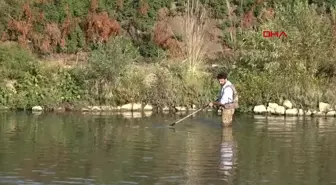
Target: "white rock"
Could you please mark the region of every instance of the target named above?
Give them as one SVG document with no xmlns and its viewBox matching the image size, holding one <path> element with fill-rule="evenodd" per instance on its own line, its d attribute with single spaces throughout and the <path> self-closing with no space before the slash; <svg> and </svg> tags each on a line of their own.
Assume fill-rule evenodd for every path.
<svg viewBox="0 0 336 185">
<path fill-rule="evenodd" d="M 269 102 L 268 107 L 275 109 L 279 106 L 277 103 L 270 103 Z"/>
<path fill-rule="evenodd" d="M 258 105 L 254 107 L 253 112 L 256 113 L 263 113 L 267 112 L 267 110 L 265 106 L 263 105 Z"/>
<path fill-rule="evenodd" d="M 281 106 L 279 106 L 275 108 L 275 113 L 277 114 L 284 115 L 286 110 L 285 107 Z"/>
<path fill-rule="evenodd" d="M 192 105 L 190 109 L 192 110 L 196 110 L 197 108 L 197 106 L 196 105 Z"/>
<path fill-rule="evenodd" d="M 101 106 L 101 108 L 100 106 L 101 110 L 105 111 L 109 111 L 113 110 L 111 106 Z"/>
<path fill-rule="evenodd" d="M 269 107 L 267 107 L 267 111 L 268 113 L 275 114 L 275 108 Z"/>
<path fill-rule="evenodd" d="M 182 107 L 179 106 L 175 107 L 176 110 L 181 111 L 186 111 L 188 109 L 186 107 Z"/>
<path fill-rule="evenodd" d="M 84 112 L 88 112 L 90 110 L 87 108 L 82 108 L 81 110 Z"/>
<path fill-rule="evenodd" d="M 123 106 L 122 104 L 121 109 L 126 110 L 132 110 L 132 104 L 130 103 L 124 105 Z"/>
<path fill-rule="evenodd" d="M 336 111 L 330 111 L 325 115 L 328 116 L 336 116 Z"/>
<path fill-rule="evenodd" d="M 314 113 L 314 116 L 325 116 L 326 113 L 324 112 L 320 112 L 322 111 Z"/>
<path fill-rule="evenodd" d="M 286 111 L 286 115 L 297 115 L 298 113 L 298 109 L 287 109 Z"/>
<path fill-rule="evenodd" d="M 143 109 L 146 110 L 153 110 L 153 106 L 151 105 L 146 105 L 146 107 L 145 105 Z"/>
<path fill-rule="evenodd" d="M 309 110 L 305 112 L 305 115 L 310 116 L 312 115 L 312 112 Z"/>
<path fill-rule="evenodd" d="M 299 109 L 298 114 L 299 116 L 303 116 L 304 114 L 304 113 L 303 109 Z"/>
<path fill-rule="evenodd" d="M 34 106 L 33 108 L 32 106 L 32 111 L 42 111 L 44 109 L 40 106 Z"/>
<path fill-rule="evenodd" d="M 93 106 L 89 108 L 93 111 L 101 111 L 101 108 L 98 106 Z"/>
<path fill-rule="evenodd" d="M 142 108 L 142 104 L 138 103 L 134 103 L 136 104 L 133 104 L 132 110 L 141 110 Z"/>
<path fill-rule="evenodd" d="M 293 108 L 293 104 L 288 100 L 286 100 L 283 102 L 283 106 L 288 109 L 292 109 Z"/>
<path fill-rule="evenodd" d="M 330 104 L 322 102 L 320 102 L 319 105 L 319 111 L 321 112 L 325 112 L 325 113 L 329 111 L 331 107 Z"/>
</svg>

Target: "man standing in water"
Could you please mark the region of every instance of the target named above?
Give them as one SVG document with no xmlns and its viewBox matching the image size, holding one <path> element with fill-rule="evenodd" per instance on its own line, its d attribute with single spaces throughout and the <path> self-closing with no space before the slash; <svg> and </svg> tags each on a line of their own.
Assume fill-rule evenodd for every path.
<svg viewBox="0 0 336 185">
<path fill-rule="evenodd" d="M 232 126 L 232 121 L 234 113 L 236 108 L 238 108 L 238 97 L 237 92 L 235 88 L 231 82 L 227 79 L 228 74 L 224 72 L 217 74 L 217 79 L 220 85 L 221 85 L 221 89 L 219 93 L 219 95 L 216 101 L 214 102 L 209 103 L 209 107 L 218 106 L 220 110 L 221 108 L 222 114 L 222 127 Z"/>
</svg>

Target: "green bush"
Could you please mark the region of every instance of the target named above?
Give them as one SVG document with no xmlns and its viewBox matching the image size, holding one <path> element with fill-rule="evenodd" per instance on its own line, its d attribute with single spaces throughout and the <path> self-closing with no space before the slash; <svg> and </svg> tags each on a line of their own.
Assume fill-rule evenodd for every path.
<svg viewBox="0 0 336 185">
<path fill-rule="evenodd" d="M 124 37 L 116 37 L 112 39 L 107 43 L 99 45 L 98 48 L 92 51 L 88 59 L 87 78 L 89 84 L 90 90 L 89 95 L 96 97 L 98 97 L 97 101 L 104 104 L 113 101 L 113 94 L 112 90 L 118 82 L 119 77 L 123 75 L 127 69 L 128 65 L 137 61 L 138 57 L 140 56 L 138 49 L 134 47 L 131 40 Z"/>
<path fill-rule="evenodd" d="M 278 5 L 276 9 L 277 15 L 275 19 L 262 23 L 256 30 L 240 31 L 237 34 L 236 42 L 233 46 L 239 54 L 232 63 L 237 67 L 232 73 L 236 76 L 238 85 L 240 89 L 242 97 L 242 105 L 249 109 L 254 105 L 259 104 L 264 104 L 271 101 L 280 102 L 285 98 L 292 100 L 297 107 L 309 108 L 315 108 L 319 101 L 331 100 L 324 94 L 328 91 L 327 86 L 327 79 L 333 78 L 336 70 L 333 58 L 335 52 L 334 37 L 332 32 L 333 26 L 331 21 L 328 16 L 318 14 L 316 5 L 310 5 L 298 1 L 293 4 L 285 5 L 287 6 Z M 262 34 L 262 30 L 281 31 L 285 31 L 289 38 L 263 38 Z M 323 71 L 326 67 L 329 71 Z"/>
</svg>

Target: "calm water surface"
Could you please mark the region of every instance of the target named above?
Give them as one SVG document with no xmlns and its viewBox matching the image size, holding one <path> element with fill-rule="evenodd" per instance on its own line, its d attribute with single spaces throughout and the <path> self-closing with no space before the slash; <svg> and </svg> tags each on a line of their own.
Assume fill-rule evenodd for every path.
<svg viewBox="0 0 336 185">
<path fill-rule="evenodd" d="M 27 113 L 0 113 L 0 184 L 51 184 L 55 185 L 66 184 L 71 184 L 150 185 L 223 185 L 227 184 L 244 185 L 311 185 L 336 184 L 336 119 L 312 118 L 305 120 L 293 117 L 289 118 L 236 115 L 233 129 L 221 129 L 218 116 L 212 113 L 201 113 L 196 116 L 179 123 L 172 130 L 166 126 L 177 120 L 179 116 L 157 116 L 130 119 L 122 115 L 45 114 L 39 115 L 34 115 Z"/>
</svg>

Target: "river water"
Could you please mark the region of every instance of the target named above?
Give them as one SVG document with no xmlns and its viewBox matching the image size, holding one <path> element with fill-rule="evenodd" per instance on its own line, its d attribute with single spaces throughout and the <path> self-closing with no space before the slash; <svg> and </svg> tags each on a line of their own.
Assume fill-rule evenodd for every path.
<svg viewBox="0 0 336 185">
<path fill-rule="evenodd" d="M 219 122 L 221 117 L 213 113 L 200 113 L 177 124 L 172 129 L 167 126 L 182 117 L 178 115 L 171 116 L 163 115 L 131 119 L 121 115 L 98 115 L 75 113 L 66 113 L 60 114 L 52 113 L 37 115 L 26 113 L 0 113 L 0 184 L 51 184 L 55 185 L 64 184 L 76 184 L 123 185 L 127 184 L 156 185 L 223 185 L 227 184 L 244 185 L 311 185 L 336 184 L 336 118 L 311 118 L 307 119 L 292 117 L 270 117 L 247 115 L 236 115 L 233 128 L 221 129 Z"/>
</svg>

